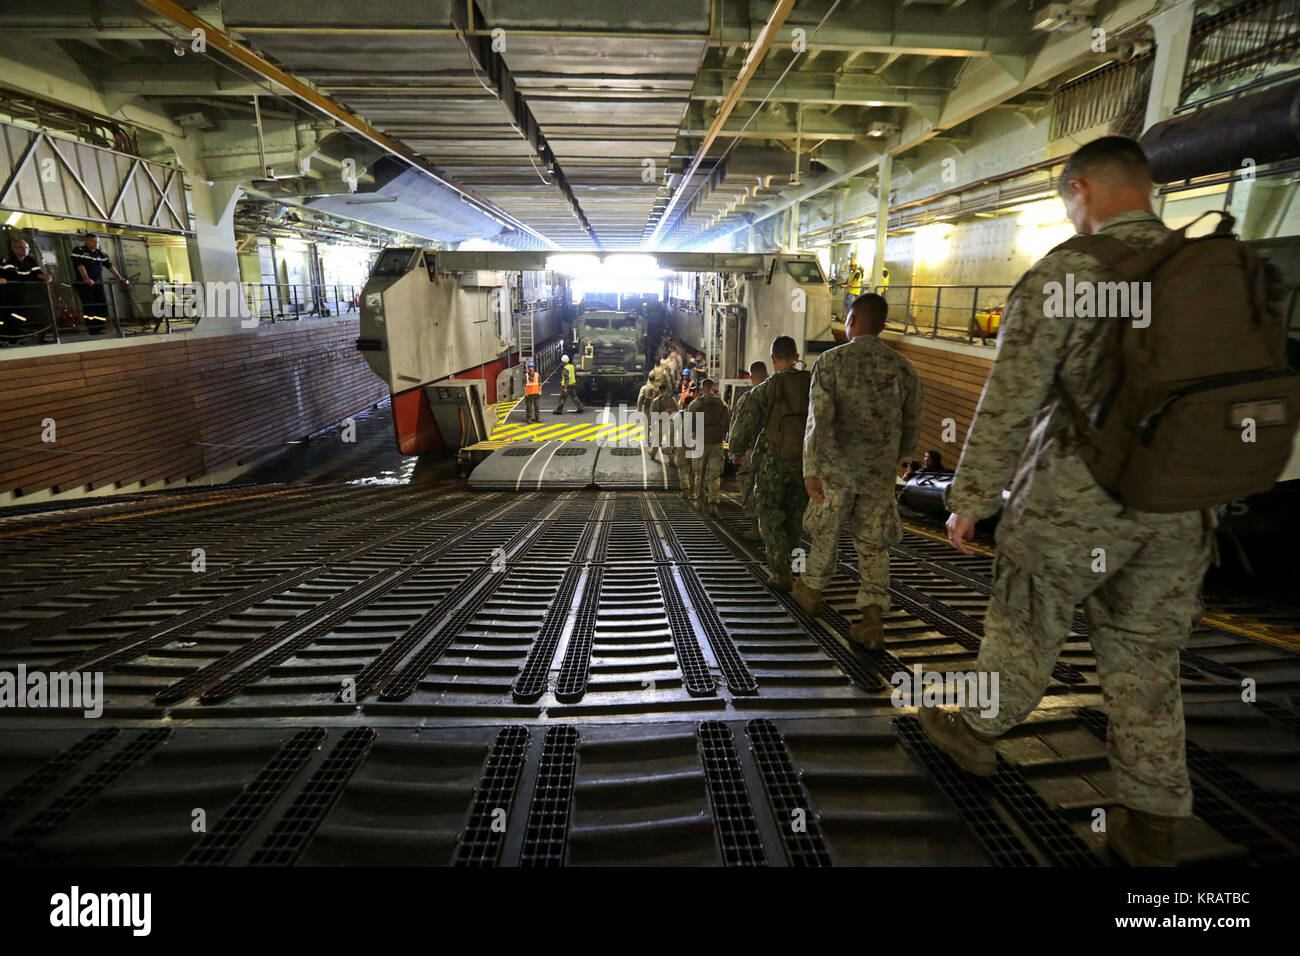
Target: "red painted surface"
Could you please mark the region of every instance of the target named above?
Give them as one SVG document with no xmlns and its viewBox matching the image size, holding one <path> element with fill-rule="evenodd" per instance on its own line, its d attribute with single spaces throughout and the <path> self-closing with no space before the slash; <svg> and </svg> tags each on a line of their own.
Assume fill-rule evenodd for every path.
<svg viewBox="0 0 1300 956">
<path fill-rule="evenodd" d="M 495 360 L 473 369 L 456 374 L 452 377 L 458 379 L 486 379 L 486 400 L 489 405 L 497 402 L 497 377 L 501 371 L 518 363 L 517 354 L 512 354 L 507 357 Z"/>
<path fill-rule="evenodd" d="M 435 422 L 425 388 L 421 387 L 392 396 L 392 411 L 398 447 L 403 454 L 411 455 L 454 450 L 442 437 Z M 486 381 L 486 400 L 489 405 L 497 402 L 497 378 L 502 371 L 520 364 L 517 352 L 506 356 L 453 375 L 453 379 L 478 379 Z"/>
<path fill-rule="evenodd" d="M 402 454 L 415 455 L 448 450 L 438 430 L 425 389 L 421 387 L 392 396 L 392 412 L 398 447 Z"/>
</svg>

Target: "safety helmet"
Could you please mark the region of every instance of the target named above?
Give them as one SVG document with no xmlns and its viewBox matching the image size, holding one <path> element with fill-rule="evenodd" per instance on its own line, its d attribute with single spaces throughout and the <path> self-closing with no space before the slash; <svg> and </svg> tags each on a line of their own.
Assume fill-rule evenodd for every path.
<svg viewBox="0 0 1300 956">
<path fill-rule="evenodd" d="M 527 363 L 527 367 L 531 368 L 535 367 L 535 363 L 531 361 Z"/>
<path fill-rule="evenodd" d="M 690 376 L 692 371 L 688 369 L 684 369 L 681 374 L 684 376 Z"/>
<path fill-rule="evenodd" d="M 562 354 L 562 361 L 566 363 L 570 361 L 570 358 L 568 354 L 564 354 L 563 356 Z"/>
</svg>

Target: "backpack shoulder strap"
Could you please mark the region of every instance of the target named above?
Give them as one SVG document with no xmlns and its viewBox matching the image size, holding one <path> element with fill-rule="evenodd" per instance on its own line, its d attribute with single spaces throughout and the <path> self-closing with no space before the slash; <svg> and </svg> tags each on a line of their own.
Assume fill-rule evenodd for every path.
<svg viewBox="0 0 1300 956">
<path fill-rule="evenodd" d="M 1130 281 L 1148 275 L 1187 244 L 1189 229 L 1207 215 L 1219 215 L 1219 221 L 1213 233 L 1214 237 L 1230 237 L 1235 220 L 1228 212 L 1211 209 L 1179 229 L 1174 230 L 1159 244 L 1144 250 L 1136 250 L 1114 236 L 1096 234 L 1075 236 L 1053 248 L 1051 252 L 1066 249 L 1082 251 L 1094 257 L 1123 280 Z"/>
<path fill-rule="evenodd" d="M 778 406 L 783 400 L 784 395 L 780 386 L 784 383 L 778 378 L 777 373 L 767 380 L 773 383 L 771 386 L 776 393 L 773 398 L 766 415 L 760 433 L 765 435 L 771 423 L 772 418 Z"/>
<path fill-rule="evenodd" d="M 1121 272 L 1121 265 L 1135 256 L 1135 250 L 1126 243 L 1113 236 L 1098 234 L 1074 236 L 1053 248 L 1049 254 L 1059 251 L 1073 250 L 1083 252 L 1098 260 L 1105 266 L 1113 271 Z"/>
</svg>

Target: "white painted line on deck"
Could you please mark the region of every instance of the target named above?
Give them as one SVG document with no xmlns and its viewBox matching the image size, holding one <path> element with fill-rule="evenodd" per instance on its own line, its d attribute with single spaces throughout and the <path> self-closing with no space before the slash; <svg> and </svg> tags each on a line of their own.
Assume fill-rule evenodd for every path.
<svg viewBox="0 0 1300 956">
<path fill-rule="evenodd" d="M 564 445 L 564 441 L 557 441 L 554 447 L 548 456 L 547 456 L 537 480 L 536 489 L 541 490 L 545 474 L 551 460 L 559 449 Z"/>
</svg>

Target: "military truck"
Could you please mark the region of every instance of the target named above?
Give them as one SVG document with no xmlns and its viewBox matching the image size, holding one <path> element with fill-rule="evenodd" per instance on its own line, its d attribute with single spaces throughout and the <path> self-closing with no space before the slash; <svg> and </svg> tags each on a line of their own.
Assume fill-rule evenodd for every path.
<svg viewBox="0 0 1300 956">
<path fill-rule="evenodd" d="M 629 312 L 594 310 L 579 315 L 574 326 L 578 347 L 576 364 L 580 390 L 587 396 L 598 394 L 609 396 L 622 392 L 634 392 L 648 373 L 646 346 L 646 321 L 644 316 Z"/>
</svg>

